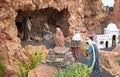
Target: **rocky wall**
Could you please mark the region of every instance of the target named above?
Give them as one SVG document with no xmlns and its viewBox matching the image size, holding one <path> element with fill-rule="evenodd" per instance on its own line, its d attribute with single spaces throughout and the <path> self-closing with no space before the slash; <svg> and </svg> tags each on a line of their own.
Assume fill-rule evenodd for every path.
<svg viewBox="0 0 120 77">
<path fill-rule="evenodd" d="M 101 0 L 84 0 L 84 6 L 85 4 L 84 11 L 84 26 L 87 30 L 91 32 L 92 31 L 94 30 L 96 34 L 104 32 L 103 31 L 103 29 L 101 25 L 100 24 L 101 20 L 102 22 L 105 17 L 106 17 L 104 11 L 102 7 L 103 5 Z"/>
<path fill-rule="evenodd" d="M 17 11 L 20 10 L 23 12 L 31 12 L 37 10 L 49 8 L 52 8 L 60 12 L 62 10 L 66 8 L 69 14 L 70 15 L 68 19 L 67 18 L 69 25 L 70 25 L 68 31 L 69 29 L 69 36 L 73 35 L 74 31 L 75 28 L 79 28 L 81 31 L 82 38 L 86 38 L 85 37 L 86 30 L 90 31 L 95 30 L 97 34 L 102 32 L 102 29 L 100 27 L 100 23 L 104 17 L 104 13 L 103 13 L 101 0 L 0 0 L 0 53 L 4 55 L 5 59 L 5 62 L 6 66 L 14 66 L 14 64 L 13 59 L 11 59 L 15 53 L 16 52 L 20 52 L 25 51 L 25 49 L 21 47 L 21 40 L 17 37 L 18 33 L 18 31 L 15 22 L 17 14 L 18 15 Z M 9 69 L 9 67 L 6 68 Z"/>
<path fill-rule="evenodd" d="M 115 2 L 115 3 L 113 7 L 113 11 L 108 11 L 106 12 L 106 16 L 104 20 L 105 21 L 108 23 L 115 23 L 116 24 L 119 29 L 120 27 L 120 23 L 119 22 L 120 18 L 119 14 L 120 16 L 119 11 L 120 13 L 119 5 L 120 7 L 120 1 L 118 0 L 114 0 Z"/>
<path fill-rule="evenodd" d="M 120 7 L 120 1 L 119 0 L 115 0 L 114 9 L 113 8 L 113 13 L 111 21 L 115 23 L 118 27 L 119 29 L 120 27 L 120 21 L 119 23 L 120 17 L 120 13 L 119 15 L 120 10 L 119 5 Z"/>
<path fill-rule="evenodd" d="M 100 58 L 100 63 L 103 68 L 112 74 L 116 77 L 120 77 L 120 71 L 119 73 L 120 69 L 120 65 L 118 63 L 118 58 L 120 57 L 120 53 L 119 48 L 120 50 L 120 45 L 118 45 L 115 47 L 116 48 L 111 51 L 112 52 L 107 51 L 99 50 Z"/>
<path fill-rule="evenodd" d="M 70 25 L 69 29 L 67 29 L 71 32 L 68 34 L 72 35 L 74 31 L 75 28 L 79 28 L 82 32 L 82 28 L 83 24 L 82 25 L 83 19 L 83 7 L 84 7 L 82 3 L 82 0 L 73 0 L 75 1 L 71 0 L 0 0 L 0 53 L 4 55 L 5 59 L 5 63 L 7 67 L 8 70 L 13 70 L 12 67 L 13 66 L 15 65 L 14 59 L 13 55 L 14 57 L 15 52 L 24 52 L 25 50 L 25 49 L 21 47 L 21 40 L 17 37 L 18 33 L 18 32 L 17 28 L 15 24 L 16 16 L 18 15 L 17 12 L 19 10 L 21 10 L 23 12 L 27 12 L 37 10 L 44 9 L 49 7 L 57 10 L 60 11 L 67 8 L 70 15 L 69 20 L 68 18 L 68 22 Z"/>
</svg>

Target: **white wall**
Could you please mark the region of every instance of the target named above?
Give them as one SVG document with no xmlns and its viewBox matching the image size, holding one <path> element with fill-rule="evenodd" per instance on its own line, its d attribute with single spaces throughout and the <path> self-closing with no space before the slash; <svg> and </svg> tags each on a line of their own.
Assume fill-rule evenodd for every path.
<svg viewBox="0 0 120 77">
<path fill-rule="evenodd" d="M 106 46 L 106 41 L 108 41 L 108 47 L 111 47 L 112 42 L 111 44 L 111 37 L 110 39 L 109 35 L 97 35 L 97 41 L 98 43 L 97 44 L 98 48 L 105 48 Z M 101 41 L 103 41 L 103 44 L 100 44 Z"/>
<path fill-rule="evenodd" d="M 108 41 L 108 47 L 111 47 L 112 45 L 112 41 L 114 34 L 116 37 L 115 41 L 116 39 L 116 43 L 117 45 L 119 41 L 118 36 L 119 38 L 119 29 L 109 29 L 105 28 L 104 31 L 105 34 L 101 35 L 97 35 L 96 37 L 97 41 L 97 44 L 98 48 L 106 48 L 106 41 Z M 100 40 L 101 41 L 105 42 L 102 44 L 100 44 Z M 93 40 L 94 40 L 94 39 L 93 38 Z"/>
<path fill-rule="evenodd" d="M 111 6 L 109 7 L 114 6 L 114 2 L 115 4 L 114 0 L 102 0 L 103 5 L 106 6 Z"/>
</svg>

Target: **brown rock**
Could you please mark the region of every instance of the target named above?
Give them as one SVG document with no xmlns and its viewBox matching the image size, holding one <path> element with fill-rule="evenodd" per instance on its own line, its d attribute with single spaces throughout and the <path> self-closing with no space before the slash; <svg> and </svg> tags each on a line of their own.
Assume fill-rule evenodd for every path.
<svg viewBox="0 0 120 77">
<path fill-rule="evenodd" d="M 116 68 L 114 67 L 119 66 L 114 55 L 114 52 L 113 52 L 104 51 L 100 52 L 100 59 L 101 65 L 102 63 L 105 67 L 110 68 Z M 115 52 L 115 54 L 116 54 L 116 53 Z"/>
<path fill-rule="evenodd" d="M 6 73 L 5 77 L 18 77 L 16 73 L 15 74 L 14 70 L 7 70 Z"/>
<path fill-rule="evenodd" d="M 9 23 L 11 24 L 7 24 L 10 26 L 4 28 L 4 31 L 3 31 L 8 37 L 8 39 L 13 39 L 17 37 L 18 32 L 17 31 L 17 26 L 16 28 L 15 24 Z M 5 22 L 8 23 L 10 21 L 6 22 L 8 21 Z"/>
<path fill-rule="evenodd" d="M 63 13 L 63 16 L 55 17 L 58 18 L 58 19 L 57 22 L 54 23 L 55 25 L 51 25 L 56 27 L 56 25 L 61 24 L 59 26 L 61 26 L 62 31 L 65 36 L 70 36 L 74 33 L 74 29 L 76 28 L 80 28 L 78 29 L 82 30 L 84 21 L 84 6 L 88 5 L 89 1 L 89 0 L 55 0 L 0 0 L 0 21 L 0 53 L 4 55 L 5 59 L 6 65 L 14 66 L 18 63 L 15 61 L 14 62 L 15 57 L 15 53 L 19 55 L 17 56 L 21 59 L 27 59 L 26 55 L 23 53 L 27 53 L 25 52 L 30 51 L 29 53 L 31 53 L 31 50 L 35 50 L 38 48 L 30 46 L 29 46 L 24 49 L 21 47 L 21 43 L 20 39 L 17 38 L 18 32 L 18 30 L 15 23 L 16 18 L 17 14 L 17 11 L 20 10 L 23 12 L 31 12 L 31 11 L 49 8 L 51 8 L 56 11 L 59 12 Z M 100 9 L 99 9 L 100 5 L 99 4 L 100 0 L 99 1 L 93 0 L 92 1 L 94 5 L 95 3 L 94 9 L 95 7 L 95 11 L 98 8 L 98 9 L 96 13 L 100 11 Z M 90 15 L 94 15 L 94 12 L 93 12 L 86 7 L 90 17 Z M 47 21 L 46 17 L 48 16 L 48 17 L 52 15 L 50 14 L 51 15 L 46 15 L 45 20 L 44 20 L 40 22 L 45 22 Z M 39 26 L 40 29 L 44 29 L 42 28 L 43 24 L 45 23 L 38 23 L 38 25 L 41 24 L 42 26 Z M 100 21 L 98 20 L 97 19 L 96 23 L 92 25 L 95 26 L 96 24 L 100 24 L 97 21 Z M 45 53 L 44 56 L 46 56 L 48 52 L 43 52 Z M 46 48 L 44 47 L 40 47 L 44 50 Z M 97 18 L 92 18 L 93 21 Z M 54 12 L 55 11 L 50 12 L 53 14 Z M 88 21 L 90 24 L 91 25 L 92 23 Z M 35 28 L 39 28 L 38 27 L 37 25 Z M 48 77 L 46 76 L 40 76 L 43 77 Z M 82 4 L 85 2 L 87 4 Z M 88 28 L 94 28 L 92 27 L 88 26 L 90 27 Z M 97 7 L 96 9 L 96 6 L 99 6 L 99 7 Z M 63 20 L 62 22 L 59 20 L 62 20 Z M 59 17 L 62 18 L 60 19 L 59 19 Z M 62 24 L 59 23 L 65 23 L 63 24 Z M 53 30 L 54 32 L 54 29 L 50 29 Z M 32 31 L 36 31 L 36 29 L 35 30 Z M 62 12 L 60 11 L 64 11 Z M 48 12 L 47 14 L 49 14 Z M 87 22 L 86 20 L 85 22 Z M 33 27 L 32 29 L 34 29 Z M 33 75 L 32 77 L 34 77 Z M 84 36 L 84 33 L 83 34 Z"/>
<path fill-rule="evenodd" d="M 54 66 L 52 66 L 45 64 L 40 64 L 39 66 L 34 69 L 30 71 L 28 77 L 54 77 L 57 70 Z"/>
<path fill-rule="evenodd" d="M 120 75 L 120 71 L 119 73 L 120 67 L 117 61 L 116 55 L 118 55 L 118 53 L 113 51 L 110 52 L 106 51 L 101 51 L 99 52 L 100 54 L 100 62 L 103 68 L 105 69 L 112 74 L 116 76 L 114 77 L 119 77 Z M 116 48 L 115 49 L 116 51 Z"/>
<path fill-rule="evenodd" d="M 12 41 L 11 39 L 11 42 L 7 40 L 6 43 L 6 47 L 7 45 L 8 50 L 14 50 L 18 48 L 21 48 L 20 41 L 21 43 L 20 39 L 16 38 L 15 37 Z"/>
<path fill-rule="evenodd" d="M 62 67 L 64 67 L 74 62 L 75 61 L 73 56 L 72 53 L 69 48 L 59 48 L 57 47 L 49 51 L 49 53 L 46 58 L 47 59 L 45 59 L 47 63 L 61 68 Z"/>
<path fill-rule="evenodd" d="M 120 1 L 119 0 L 115 0 L 114 8 L 113 12 L 112 19 L 111 21 L 115 23 L 115 25 L 116 23 L 119 29 L 120 27 L 120 21 L 119 23 L 120 17 L 120 13 L 119 15 L 120 10 L 119 5 L 120 7 Z"/>
<path fill-rule="evenodd" d="M 69 48 L 61 47 L 55 47 L 54 49 L 55 53 L 62 54 L 63 54 L 69 51 Z"/>
<path fill-rule="evenodd" d="M 93 30 L 97 33 L 101 33 L 103 28 L 101 29 L 100 26 L 101 28 L 100 23 L 102 20 L 102 19 L 104 19 L 104 17 L 99 17 L 100 14 L 104 14 L 104 12 L 102 6 L 103 5 L 101 0 L 84 0 L 84 6 L 85 4 L 84 9 L 84 24 L 86 29 L 90 31 L 94 31 Z M 100 30 L 98 30 L 99 28 Z"/>
<path fill-rule="evenodd" d="M 119 52 L 120 48 L 120 44 L 118 44 L 118 46 L 117 44 L 114 50 L 112 51 L 117 54 L 114 56 L 120 56 L 120 50 Z"/>
<path fill-rule="evenodd" d="M 1 7 L 0 14 L 0 20 L 8 18 L 10 15 L 10 11 L 8 9 L 2 8 Z"/>
</svg>

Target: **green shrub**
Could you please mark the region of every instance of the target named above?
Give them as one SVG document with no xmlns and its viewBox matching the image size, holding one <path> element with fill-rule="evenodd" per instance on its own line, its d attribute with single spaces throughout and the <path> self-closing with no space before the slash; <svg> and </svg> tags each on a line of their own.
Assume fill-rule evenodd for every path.
<svg viewBox="0 0 120 77">
<path fill-rule="evenodd" d="M 89 77 L 90 73 L 91 75 L 92 69 L 89 69 L 87 65 L 79 63 L 74 63 L 68 66 L 67 67 L 65 71 L 61 70 L 60 71 L 59 69 L 55 75 L 55 77 Z"/>
<path fill-rule="evenodd" d="M 38 66 L 39 62 L 40 63 L 42 59 L 42 55 L 41 50 L 37 50 L 34 54 L 33 52 L 31 56 L 29 55 L 30 60 L 29 61 L 29 62 L 24 63 L 26 62 L 19 62 L 20 68 L 20 70 L 18 72 L 18 76 L 21 77 L 28 77 L 28 72 L 33 69 L 37 66 Z"/>
<path fill-rule="evenodd" d="M 0 54 L 0 77 L 4 77 L 5 73 L 5 67 L 3 63 L 2 64 L 3 60 L 3 58 Z"/>
</svg>

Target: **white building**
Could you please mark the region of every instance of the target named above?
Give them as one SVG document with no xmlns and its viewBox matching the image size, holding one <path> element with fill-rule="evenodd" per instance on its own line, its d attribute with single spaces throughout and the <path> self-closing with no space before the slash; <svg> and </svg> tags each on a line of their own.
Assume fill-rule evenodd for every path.
<svg viewBox="0 0 120 77">
<path fill-rule="evenodd" d="M 111 24 L 108 24 L 107 28 L 104 28 L 104 34 L 94 36 L 93 38 L 94 42 L 96 39 L 97 43 L 98 48 L 106 48 L 114 46 L 117 44 L 118 44 L 119 40 L 119 30 L 115 24 L 113 23 L 109 23 Z"/>
</svg>

